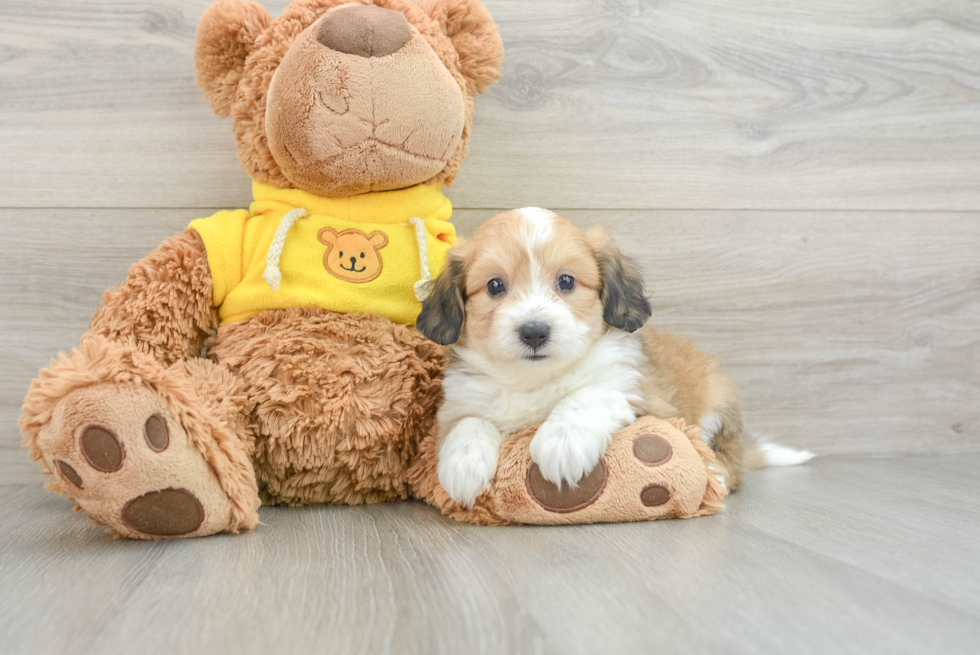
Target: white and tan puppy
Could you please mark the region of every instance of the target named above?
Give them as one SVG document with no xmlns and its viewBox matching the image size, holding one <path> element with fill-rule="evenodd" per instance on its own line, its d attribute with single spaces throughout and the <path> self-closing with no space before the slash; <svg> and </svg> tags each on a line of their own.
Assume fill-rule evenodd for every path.
<svg viewBox="0 0 980 655">
<path fill-rule="evenodd" d="M 452 345 L 444 381 L 445 399 L 439 413 L 438 477 L 442 486 L 454 500 L 470 507 L 478 495 L 489 487 L 496 471 L 500 445 L 509 433 L 539 423 L 529 451 L 546 480 L 574 485 L 598 463 L 615 433 L 646 413 L 662 418 L 679 417 L 699 426 L 727 470 L 726 483 L 731 491 L 740 487 L 744 434 L 738 389 L 713 360 L 685 339 L 643 326 L 652 313 L 644 293 L 641 274 L 600 229 L 583 232 L 566 219 L 541 208 L 524 208 L 498 215 L 481 226 L 472 238 L 450 252 L 446 268 L 438 277 L 416 323 L 421 333 L 438 344 Z M 767 453 L 771 463 L 798 463 L 810 454 L 775 446 Z"/>
</svg>

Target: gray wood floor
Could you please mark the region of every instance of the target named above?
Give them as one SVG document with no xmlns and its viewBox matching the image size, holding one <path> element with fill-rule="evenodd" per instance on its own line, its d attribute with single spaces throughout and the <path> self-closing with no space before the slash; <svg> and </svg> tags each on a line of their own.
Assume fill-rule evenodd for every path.
<svg viewBox="0 0 980 655">
<path fill-rule="evenodd" d="M 0 484 L 0 632 L 4 653 L 289 653 L 620 653 L 975 653 L 980 633 L 980 562 L 977 545 L 980 505 L 979 454 L 895 457 L 886 459 L 824 458 L 804 467 L 749 473 L 745 490 L 730 500 L 728 511 L 715 517 L 683 521 L 562 528 L 480 528 L 459 524 L 418 503 L 351 508 L 262 509 L 262 523 L 253 534 L 154 544 L 112 540 L 37 484 Z"/>
<path fill-rule="evenodd" d="M 263 524 L 251 535 L 159 544 L 113 541 L 41 486 L 42 478 L 20 447 L 15 423 L 28 382 L 52 355 L 75 346 L 104 290 L 121 282 L 129 265 L 196 217 L 249 204 L 249 182 L 240 170 L 229 123 L 212 116 L 193 81 L 193 31 L 210 0 L 0 0 L 0 492 L 0 653 L 229 652 L 430 653 L 974 653 L 980 640 L 980 191 L 980 3 L 972 0 L 675 0 L 485 0 L 500 26 L 506 53 L 501 82 L 478 100 L 469 158 L 450 195 L 462 235 L 498 211 L 528 204 L 554 208 L 584 226 L 603 223 L 645 270 L 657 325 L 692 337 L 726 366 L 741 386 L 750 429 L 823 455 L 805 467 L 753 473 L 723 515 L 694 521 L 564 528 L 474 528 L 449 521 L 423 505 L 261 510 Z M 288 1 L 266 1 L 275 16 Z"/>
</svg>

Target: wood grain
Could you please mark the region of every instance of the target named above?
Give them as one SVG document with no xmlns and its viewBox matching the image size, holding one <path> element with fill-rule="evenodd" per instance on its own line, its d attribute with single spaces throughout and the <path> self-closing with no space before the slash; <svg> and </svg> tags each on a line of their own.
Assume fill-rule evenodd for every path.
<svg viewBox="0 0 980 655">
<path fill-rule="evenodd" d="M 644 269 L 654 308 L 653 324 L 685 335 L 722 360 L 742 387 L 749 427 L 789 445 L 813 449 L 823 454 L 877 454 L 907 452 L 956 452 L 980 450 L 980 331 L 980 215 L 965 213 L 900 213 L 706 212 L 580 210 L 565 212 L 582 227 L 603 223 Z M 1 306 L 0 375 L 0 447 L 15 450 L 17 441 L 13 427 L 28 383 L 56 352 L 72 348 L 86 328 L 103 291 L 122 282 L 129 265 L 193 219 L 213 210 L 54 209 L 50 210 L 0 210 L 0 224 L 7 226 L 0 247 Z M 495 211 L 461 211 L 454 217 L 461 234 L 469 234 Z"/>
<path fill-rule="evenodd" d="M 478 101 L 471 155 L 450 197 L 461 208 L 537 205 L 557 207 L 979 210 L 980 196 L 980 4 L 966 0 L 862 0 L 789 0 L 777 3 L 705 1 L 655 2 L 640 0 L 486 0 L 504 36 L 506 54 L 502 81 Z M 194 26 L 211 0 L 150 0 L 136 4 L 94 0 L 47 0 L 28 2 L 0 1 L 0 144 L 0 207 L 194 207 L 232 204 L 249 189 L 234 148 L 230 124 L 211 116 L 192 78 Z M 276 16 L 285 0 L 265 3 Z"/>
<path fill-rule="evenodd" d="M 733 503 L 732 519 L 757 528 L 775 536 L 926 594 L 936 600 L 980 615 L 980 560 L 976 556 L 976 525 L 980 524 L 980 507 L 965 499 L 980 498 L 980 481 L 974 468 L 978 462 L 976 455 L 948 457 L 910 456 L 869 461 L 845 459 L 792 471 L 784 469 L 756 478 L 752 494 L 767 499 L 762 503 Z M 853 540 L 853 526 L 857 520 L 865 534 L 857 545 Z M 944 581 L 959 577 L 964 584 L 950 586 Z M 798 516 L 801 504 L 808 508 L 804 516 Z"/>
<path fill-rule="evenodd" d="M 417 503 L 348 508 L 262 509 L 262 523 L 253 534 L 161 543 L 114 541 L 57 497 L 34 486 L 0 486 L 0 628 L 6 653 L 291 652 L 443 654 L 466 653 L 550 654 L 683 652 L 688 653 L 969 653 L 980 634 L 975 558 L 965 559 L 965 549 L 977 539 L 978 496 L 975 479 L 960 474 L 980 464 L 977 454 L 914 460 L 818 460 L 806 467 L 749 473 L 744 491 L 729 500 L 730 511 L 711 518 L 638 524 L 557 528 L 484 528 L 460 525 Z M 911 473 L 919 482 L 917 499 L 899 508 L 894 506 Z"/>
</svg>

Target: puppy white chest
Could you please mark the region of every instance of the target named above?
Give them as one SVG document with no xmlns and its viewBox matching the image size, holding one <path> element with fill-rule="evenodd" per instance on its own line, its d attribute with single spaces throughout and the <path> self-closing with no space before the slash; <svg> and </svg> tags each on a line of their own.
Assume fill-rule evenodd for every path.
<svg viewBox="0 0 980 655">
<path fill-rule="evenodd" d="M 564 398 L 579 388 L 571 379 L 562 378 L 553 382 L 529 389 L 508 389 L 499 385 L 486 396 L 486 401 L 482 409 L 482 417 L 491 422 L 504 434 L 513 432 L 527 426 L 540 423 L 547 419 L 554 407 Z"/>
<path fill-rule="evenodd" d="M 544 422 L 558 403 L 574 393 L 583 389 L 612 390 L 622 392 L 634 407 L 640 404 L 638 388 L 640 374 L 638 366 L 643 354 L 639 341 L 630 335 L 619 332 L 609 332 L 599 340 L 584 358 L 571 367 L 554 375 L 541 375 L 541 370 L 500 369 L 464 350 L 458 351 L 459 361 L 446 372 L 444 383 L 446 398 L 438 419 L 445 427 L 465 417 L 482 418 L 492 423 L 503 434 Z"/>
</svg>

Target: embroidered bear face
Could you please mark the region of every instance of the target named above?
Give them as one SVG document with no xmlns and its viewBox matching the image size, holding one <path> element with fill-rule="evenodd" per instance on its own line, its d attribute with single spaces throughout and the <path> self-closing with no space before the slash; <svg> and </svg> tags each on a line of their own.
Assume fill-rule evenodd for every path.
<svg viewBox="0 0 980 655">
<path fill-rule="evenodd" d="M 348 229 L 338 233 L 330 227 L 325 227 L 318 232 L 318 240 L 328 247 L 323 260 L 324 267 L 336 278 L 353 283 L 364 283 L 375 279 L 382 273 L 383 261 L 380 251 L 388 244 L 388 236 L 379 230 L 368 234 L 356 229 Z"/>
</svg>

